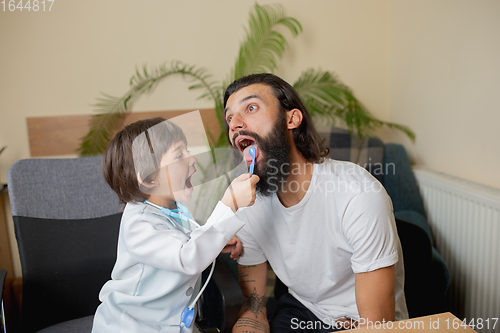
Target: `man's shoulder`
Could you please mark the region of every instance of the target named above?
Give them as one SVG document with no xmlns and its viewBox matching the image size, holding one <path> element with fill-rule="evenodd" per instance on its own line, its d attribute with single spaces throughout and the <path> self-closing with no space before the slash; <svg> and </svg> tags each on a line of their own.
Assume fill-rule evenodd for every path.
<svg viewBox="0 0 500 333">
<path fill-rule="evenodd" d="M 325 161 L 317 165 L 316 172 L 319 177 L 324 178 L 330 176 L 336 177 L 344 179 L 362 179 L 367 178 L 371 180 L 375 180 L 367 170 L 361 166 L 352 162 L 348 161 L 342 161 L 330 159 L 326 159 Z"/>
<path fill-rule="evenodd" d="M 372 191 L 380 192 L 383 187 L 381 183 L 366 170 L 366 169 L 359 165 L 348 161 L 341 161 L 330 159 L 326 159 L 324 162 L 316 165 L 315 172 L 317 179 L 318 187 L 322 184 L 328 188 L 334 188 L 338 191 L 345 193 L 346 191 L 354 194 L 358 194 L 362 192 L 374 192 Z"/>
</svg>

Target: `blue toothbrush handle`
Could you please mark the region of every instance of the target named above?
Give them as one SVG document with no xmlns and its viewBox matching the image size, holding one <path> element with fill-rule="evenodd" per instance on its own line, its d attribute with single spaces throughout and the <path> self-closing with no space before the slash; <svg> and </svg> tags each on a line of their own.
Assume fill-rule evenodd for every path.
<svg viewBox="0 0 500 333">
<path fill-rule="evenodd" d="M 253 175 L 255 162 L 256 154 L 256 150 L 253 146 L 249 148 L 249 153 L 252 158 L 252 161 L 250 166 L 249 173 Z"/>
</svg>

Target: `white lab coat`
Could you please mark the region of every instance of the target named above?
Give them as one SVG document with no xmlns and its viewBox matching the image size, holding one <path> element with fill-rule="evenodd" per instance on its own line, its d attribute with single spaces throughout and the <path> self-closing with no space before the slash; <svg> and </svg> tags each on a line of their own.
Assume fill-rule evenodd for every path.
<svg viewBox="0 0 500 333">
<path fill-rule="evenodd" d="M 200 287 L 199 278 L 201 274 L 217 256 L 225 245 L 244 224 L 233 212 L 230 208 L 219 202 L 206 224 L 198 228 L 192 223 L 190 231 L 181 226 L 171 218 L 166 216 L 158 209 L 142 203 L 127 203 L 121 221 L 118 244 L 117 259 L 112 274 L 112 279 L 103 286 L 99 296 L 102 303 L 98 308 L 94 318 L 93 333 L 111 332 L 132 333 L 167 332 L 192 332 L 194 324 L 189 328 L 181 328 L 180 323 L 181 313 L 191 300 L 195 298 Z"/>
</svg>

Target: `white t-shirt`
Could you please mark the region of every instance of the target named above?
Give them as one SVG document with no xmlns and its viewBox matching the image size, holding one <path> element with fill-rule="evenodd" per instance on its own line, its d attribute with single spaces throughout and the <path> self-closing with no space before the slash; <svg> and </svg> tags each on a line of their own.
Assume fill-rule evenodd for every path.
<svg viewBox="0 0 500 333">
<path fill-rule="evenodd" d="M 404 271 L 401 248 L 394 219 L 391 200 L 382 185 L 363 168 L 353 163 L 330 160 L 326 160 L 323 164 L 315 164 L 311 183 L 302 185 L 308 191 L 298 204 L 287 208 L 283 206 L 276 195 L 268 198 L 259 197 L 253 206 L 240 209 L 236 215 L 247 223 L 237 234 L 244 246 L 244 251 L 239 260 L 240 265 L 254 265 L 268 261 L 279 279 L 289 288 L 289 292 L 320 319 L 327 323 L 344 316 L 359 320 L 355 296 L 355 273 L 367 272 L 396 264 L 396 281 L 395 286 L 396 306 L 395 319 L 400 320 L 408 318 L 408 314 L 404 295 Z"/>
</svg>

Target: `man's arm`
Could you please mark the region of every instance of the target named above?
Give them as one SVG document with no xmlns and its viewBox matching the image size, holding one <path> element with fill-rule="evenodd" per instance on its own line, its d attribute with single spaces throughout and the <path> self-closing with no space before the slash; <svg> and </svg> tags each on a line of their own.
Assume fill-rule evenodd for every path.
<svg viewBox="0 0 500 333">
<path fill-rule="evenodd" d="M 395 295 L 394 291 L 395 279 L 395 265 L 382 268 L 369 272 L 355 274 L 355 294 L 358 310 L 360 317 L 360 327 L 364 326 L 368 323 L 373 323 L 387 321 L 395 321 Z"/>
<path fill-rule="evenodd" d="M 269 324 L 267 320 L 267 311 L 265 305 L 265 295 L 267 283 L 267 262 L 261 263 L 263 264 L 244 266 L 238 265 L 239 284 L 242 290 L 244 300 L 242 308 L 239 314 L 239 318 L 233 328 L 233 333 L 252 333 L 263 332 L 270 333 Z"/>
</svg>

